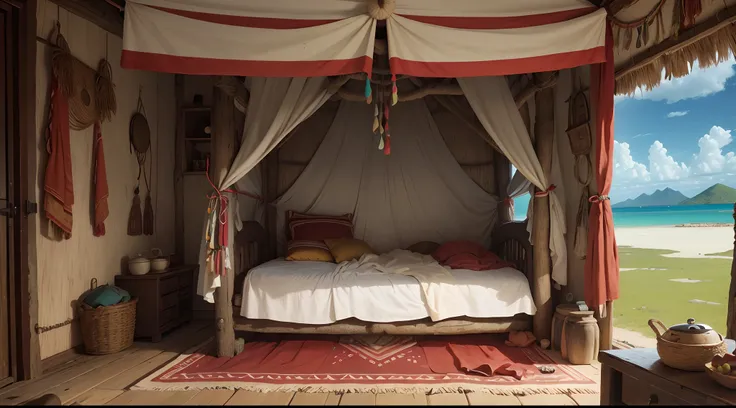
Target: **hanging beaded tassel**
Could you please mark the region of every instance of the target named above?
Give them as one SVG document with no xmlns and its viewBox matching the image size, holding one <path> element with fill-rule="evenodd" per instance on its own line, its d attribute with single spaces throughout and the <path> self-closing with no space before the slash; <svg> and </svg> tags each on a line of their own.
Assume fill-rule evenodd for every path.
<svg viewBox="0 0 736 408">
<path fill-rule="evenodd" d="M 389 109 L 388 105 L 385 105 L 384 110 L 384 117 L 385 123 L 384 127 L 385 131 L 385 143 L 383 149 L 384 154 L 389 156 L 391 151 L 390 147 L 390 143 L 389 120 Z"/>
<path fill-rule="evenodd" d="M 392 79 L 392 101 L 391 106 L 395 105 L 398 101 L 398 95 L 396 81 L 396 75 L 392 73 L 391 81 Z"/>
<path fill-rule="evenodd" d="M 380 125 L 379 120 L 379 116 L 378 103 L 374 104 L 374 119 L 372 127 L 372 132 L 375 134 L 378 130 Z"/>
<path fill-rule="evenodd" d="M 367 105 L 372 103 L 372 92 L 370 79 L 370 75 L 367 74 L 365 88 L 365 95 Z"/>
</svg>

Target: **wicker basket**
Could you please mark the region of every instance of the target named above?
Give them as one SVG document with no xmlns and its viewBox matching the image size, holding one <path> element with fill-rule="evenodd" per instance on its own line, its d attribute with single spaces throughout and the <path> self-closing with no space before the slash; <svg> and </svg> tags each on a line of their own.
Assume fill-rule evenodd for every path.
<svg viewBox="0 0 736 408">
<path fill-rule="evenodd" d="M 657 342 L 657 350 L 661 359 L 664 364 L 673 368 L 690 371 L 703 371 L 705 368 L 705 364 L 709 362 L 717 355 L 723 356 L 728 351 L 724 341 L 713 344 L 683 344 L 671 342 L 661 338 Z"/>
<path fill-rule="evenodd" d="M 132 298 L 130 301 L 110 306 L 93 308 L 84 304 L 79 308 L 82 335 L 86 353 L 96 355 L 112 354 L 123 350 L 131 346 L 134 338 L 137 298 Z"/>
</svg>

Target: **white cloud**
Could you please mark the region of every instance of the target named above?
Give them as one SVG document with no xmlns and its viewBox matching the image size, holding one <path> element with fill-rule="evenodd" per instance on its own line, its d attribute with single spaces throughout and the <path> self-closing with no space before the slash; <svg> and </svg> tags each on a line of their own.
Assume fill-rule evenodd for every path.
<svg viewBox="0 0 736 408">
<path fill-rule="evenodd" d="M 667 154 L 667 150 L 660 141 L 656 140 L 650 147 L 649 152 L 649 169 L 652 179 L 660 181 L 673 180 L 678 180 L 687 177 L 689 173 L 688 167 L 683 163 L 677 163 L 671 156 Z"/>
<path fill-rule="evenodd" d="M 668 152 L 663 143 L 657 140 L 648 149 L 648 164 L 637 162 L 632 156 L 629 143 L 614 141 L 614 186 L 616 201 L 635 197 L 642 193 L 649 193 L 656 188 L 672 187 L 688 195 L 698 194 L 705 187 L 717 182 L 726 183 L 731 182 L 736 171 L 736 154 L 732 151 L 724 153 L 724 149 L 734 141 L 730 131 L 718 126 L 713 126 L 708 133 L 702 136 L 698 141 L 698 152 L 693 154 L 689 165 L 676 161 Z"/>
<path fill-rule="evenodd" d="M 690 112 L 688 111 L 672 111 L 674 112 L 669 112 L 667 116 L 668 118 L 681 117 L 686 115 Z"/>
<path fill-rule="evenodd" d="M 732 67 L 736 62 L 732 55 L 728 60 L 715 66 L 703 69 L 700 69 L 697 60 L 693 65 L 690 74 L 680 78 L 674 78 L 670 80 L 665 80 L 664 70 L 662 74 L 662 81 L 659 86 L 649 91 L 638 88 L 630 98 L 639 99 L 644 99 L 656 101 L 665 101 L 670 104 L 683 100 L 702 97 L 716 93 L 724 90 L 726 81 L 736 73 Z M 616 103 L 628 97 L 620 96 L 614 99 Z"/>
<path fill-rule="evenodd" d="M 636 162 L 632 157 L 629 144 L 625 142 L 621 143 L 614 141 L 614 181 L 618 182 L 622 181 L 623 182 L 634 181 L 638 182 L 647 181 L 651 178 L 649 172 L 644 164 Z"/>
</svg>

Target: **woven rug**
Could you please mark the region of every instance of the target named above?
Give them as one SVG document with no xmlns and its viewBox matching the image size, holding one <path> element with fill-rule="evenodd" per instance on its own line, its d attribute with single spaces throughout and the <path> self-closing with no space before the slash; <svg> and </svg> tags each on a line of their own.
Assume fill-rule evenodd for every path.
<svg viewBox="0 0 736 408">
<path fill-rule="evenodd" d="M 570 366 L 557 364 L 536 346 L 521 348 L 506 346 L 504 342 L 505 336 L 491 335 L 415 337 L 403 336 L 355 336 L 311 337 L 291 335 L 279 337 L 263 338 L 246 344 L 242 353 L 232 358 L 217 358 L 206 354 L 213 344 L 204 345 L 189 354 L 184 354 L 135 385 L 132 389 L 151 390 L 241 389 L 262 392 L 309 392 L 434 393 L 482 392 L 500 395 L 563 394 L 598 393 L 600 388 L 595 381 Z M 541 366 L 555 367 L 555 373 L 543 374 L 537 369 Z"/>
</svg>

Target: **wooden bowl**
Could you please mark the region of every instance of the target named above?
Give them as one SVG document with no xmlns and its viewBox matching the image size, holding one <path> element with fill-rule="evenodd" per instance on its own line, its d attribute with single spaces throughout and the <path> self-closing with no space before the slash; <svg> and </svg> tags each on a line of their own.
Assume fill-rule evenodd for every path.
<svg viewBox="0 0 736 408">
<path fill-rule="evenodd" d="M 711 363 L 705 363 L 705 370 L 708 376 L 715 381 L 721 385 L 732 390 L 736 390 L 736 376 L 722 374 L 715 370 Z"/>
</svg>

